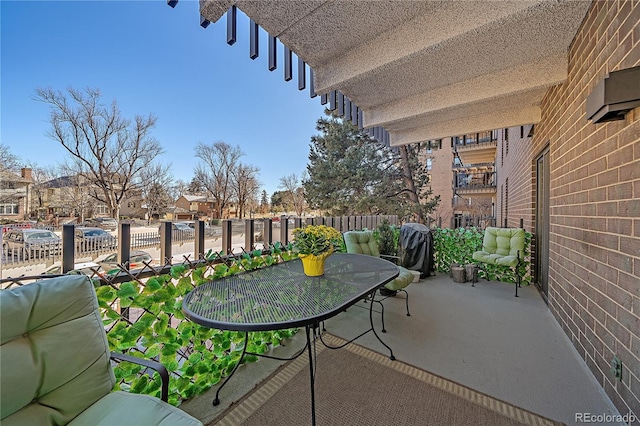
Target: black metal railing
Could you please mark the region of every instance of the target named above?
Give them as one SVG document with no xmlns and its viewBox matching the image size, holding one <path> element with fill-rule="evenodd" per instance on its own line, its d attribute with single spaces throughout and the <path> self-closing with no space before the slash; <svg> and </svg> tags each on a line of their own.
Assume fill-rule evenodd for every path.
<svg viewBox="0 0 640 426">
<path fill-rule="evenodd" d="M 497 142 L 497 132 L 489 131 L 482 132 L 469 134 L 453 137 L 452 140 L 454 148 L 468 146 L 480 145 L 486 143 Z"/>
<path fill-rule="evenodd" d="M 1 260 L 2 264 L 3 278 L 11 269 L 35 264 L 51 265 L 56 262 L 62 262 L 63 271 L 71 271 L 78 259 L 96 259 L 108 253 L 119 252 L 121 261 L 126 262 L 132 249 L 150 249 L 159 250 L 158 263 L 163 265 L 171 263 L 174 253 L 180 248 L 179 261 L 184 260 L 184 245 L 193 244 L 193 250 L 188 253 L 190 260 L 201 259 L 208 251 L 221 252 L 225 254 L 263 249 L 277 242 L 285 245 L 291 241 L 293 228 L 308 224 L 322 224 L 333 227 L 341 232 L 362 229 L 374 229 L 386 219 L 392 224 L 398 225 L 398 217 L 394 215 L 369 216 L 315 217 L 304 218 L 282 216 L 277 218 L 234 220 L 223 220 L 220 225 L 208 226 L 205 222 L 195 221 L 195 229 L 186 231 L 172 229 L 172 222 L 163 222 L 158 230 L 131 234 L 131 223 L 120 223 L 117 236 L 96 237 L 87 241 L 78 242 L 75 238 L 74 225 L 63 225 L 61 230 L 62 242 L 40 247 L 32 253 L 23 250 L 3 251 Z M 130 236 L 123 241 L 122 235 Z M 71 246 L 72 250 L 64 249 Z"/>
<path fill-rule="evenodd" d="M 454 173 L 453 186 L 454 190 L 463 189 L 473 189 L 496 188 L 496 172 L 480 172 L 474 173 L 458 172 Z"/>
</svg>

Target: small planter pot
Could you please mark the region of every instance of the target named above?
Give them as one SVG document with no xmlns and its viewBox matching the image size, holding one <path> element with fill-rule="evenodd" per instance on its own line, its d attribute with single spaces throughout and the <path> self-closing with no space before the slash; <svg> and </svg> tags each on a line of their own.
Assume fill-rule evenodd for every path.
<svg viewBox="0 0 640 426">
<path fill-rule="evenodd" d="M 329 252 L 323 253 L 319 255 L 307 254 L 303 254 L 299 255 L 303 264 L 303 268 L 305 275 L 313 277 L 316 276 L 322 276 L 324 273 L 324 267 L 326 259 L 334 252 L 329 250 Z"/>
<path fill-rule="evenodd" d="M 457 263 L 452 263 L 450 264 L 449 275 L 452 279 L 453 277 L 453 268 L 459 267 L 461 265 Z"/>
</svg>

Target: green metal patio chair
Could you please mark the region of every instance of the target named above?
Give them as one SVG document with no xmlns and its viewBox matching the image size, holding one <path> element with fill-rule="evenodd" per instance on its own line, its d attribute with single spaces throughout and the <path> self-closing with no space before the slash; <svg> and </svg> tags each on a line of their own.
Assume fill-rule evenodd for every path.
<svg viewBox="0 0 640 426">
<path fill-rule="evenodd" d="M 523 228 L 507 228 L 487 227 L 484 234 L 482 250 L 473 253 L 473 259 L 477 262 L 476 267 L 482 269 L 481 264 L 489 264 L 513 268 L 517 278 L 515 296 L 518 297 L 518 289 L 521 285 L 520 267 L 524 260 L 525 232 Z M 475 286 L 476 278 L 477 274 L 473 274 L 472 286 Z"/>
<path fill-rule="evenodd" d="M 70 275 L 44 280 L 0 292 L 0 422 L 3 426 L 16 425 L 135 425 L 196 426 L 203 423 L 167 403 L 169 377 L 166 369 L 159 363 L 127 355 L 110 353 L 95 291 L 91 280 L 83 275 Z M 112 392 L 116 381 L 111 365 L 111 358 L 134 362 L 157 370 L 163 380 L 161 398 L 119 391 Z"/>
<path fill-rule="evenodd" d="M 343 234 L 347 253 L 361 254 L 384 258 L 397 263 L 398 258 L 391 256 L 381 255 L 379 251 L 378 245 L 373 236 L 373 231 L 348 231 Z M 414 277 L 413 273 L 404 267 L 397 265 L 400 271 L 400 275 L 380 289 L 380 293 L 384 298 L 377 300 L 383 307 L 381 301 L 389 297 L 394 296 L 398 292 L 403 292 L 405 295 L 405 299 L 407 316 L 410 316 L 408 300 L 408 294 L 405 288 L 413 281 Z M 387 330 L 384 329 L 384 306 L 383 309 L 383 332 Z"/>
</svg>

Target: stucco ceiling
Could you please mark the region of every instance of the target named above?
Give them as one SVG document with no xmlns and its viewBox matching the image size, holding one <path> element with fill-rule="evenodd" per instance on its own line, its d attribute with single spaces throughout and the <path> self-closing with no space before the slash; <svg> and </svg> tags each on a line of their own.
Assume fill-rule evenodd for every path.
<svg viewBox="0 0 640 426">
<path fill-rule="evenodd" d="M 339 89 L 364 111 L 364 127 L 381 126 L 389 131 L 391 144 L 396 145 L 432 140 L 455 135 L 538 122 L 540 118 L 540 103 L 547 88 L 567 78 L 568 48 L 591 3 L 587 0 L 562 1 L 550 0 L 483 1 L 335 0 L 313 0 L 305 1 L 273 0 L 265 1 L 200 0 L 201 14 L 212 23 L 218 21 L 231 6 L 235 5 L 270 34 L 275 36 L 314 70 L 315 91 L 320 94 Z"/>
</svg>

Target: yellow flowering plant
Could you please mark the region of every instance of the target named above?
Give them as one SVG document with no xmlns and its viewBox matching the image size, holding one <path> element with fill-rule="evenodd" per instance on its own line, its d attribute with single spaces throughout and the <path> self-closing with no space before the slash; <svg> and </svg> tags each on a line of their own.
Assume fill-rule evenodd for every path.
<svg viewBox="0 0 640 426">
<path fill-rule="evenodd" d="M 302 255 L 307 255 L 312 254 L 316 256 L 340 248 L 342 243 L 342 236 L 340 232 L 333 228 L 323 225 L 308 225 L 301 228 L 297 228 L 293 230 L 293 246 L 295 251 Z"/>
</svg>

